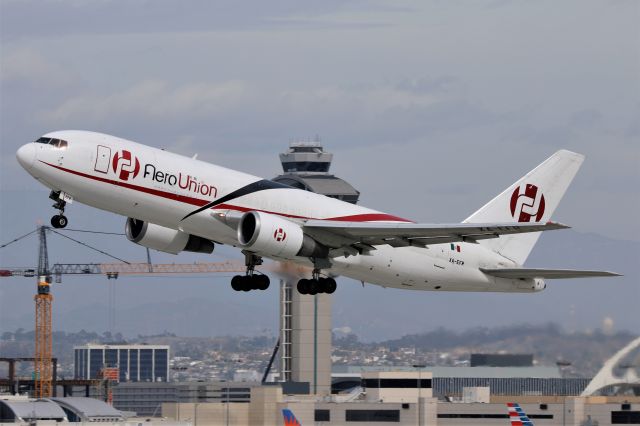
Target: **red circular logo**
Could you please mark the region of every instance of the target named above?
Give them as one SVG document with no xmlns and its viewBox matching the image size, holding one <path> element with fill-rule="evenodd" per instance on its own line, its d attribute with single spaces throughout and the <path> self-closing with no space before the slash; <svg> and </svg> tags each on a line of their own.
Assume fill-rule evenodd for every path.
<svg viewBox="0 0 640 426">
<path fill-rule="evenodd" d="M 517 218 L 518 222 L 529 222 L 533 221 L 538 222 L 542 219 L 545 209 L 545 199 L 543 194 L 536 185 L 531 184 L 527 184 L 515 188 L 510 201 L 510 210 L 513 217 Z"/>
<path fill-rule="evenodd" d="M 277 242 L 281 242 L 285 240 L 286 238 L 286 232 L 281 228 L 277 228 L 275 231 L 273 236 L 274 238 Z"/>
<path fill-rule="evenodd" d="M 127 150 L 123 150 L 116 153 L 112 161 L 112 167 L 114 172 L 120 180 L 127 181 L 131 177 L 132 179 L 137 176 L 140 170 L 140 163 L 138 159 L 134 156 Z"/>
</svg>

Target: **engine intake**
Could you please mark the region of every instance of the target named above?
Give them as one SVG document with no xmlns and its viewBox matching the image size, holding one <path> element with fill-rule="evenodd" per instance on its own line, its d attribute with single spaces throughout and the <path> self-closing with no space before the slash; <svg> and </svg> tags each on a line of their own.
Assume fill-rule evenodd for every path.
<svg viewBox="0 0 640 426">
<path fill-rule="evenodd" d="M 175 254 L 184 251 L 211 254 L 214 249 L 214 243 L 207 239 L 155 224 L 131 218 L 127 218 L 125 229 L 127 238 L 131 241 L 142 246 L 164 252 Z"/>
<path fill-rule="evenodd" d="M 290 258 L 295 256 L 308 257 L 326 258 L 328 254 L 328 248 L 306 235 L 298 224 L 276 215 L 261 212 L 251 211 L 244 214 L 240 220 L 238 227 L 238 241 L 242 247 L 255 252 L 276 257 Z"/>
</svg>

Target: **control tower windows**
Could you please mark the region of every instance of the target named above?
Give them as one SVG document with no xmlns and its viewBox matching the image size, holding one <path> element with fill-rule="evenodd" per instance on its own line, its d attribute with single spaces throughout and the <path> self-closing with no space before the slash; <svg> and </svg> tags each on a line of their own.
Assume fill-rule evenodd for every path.
<svg viewBox="0 0 640 426">
<path fill-rule="evenodd" d="M 285 172 L 329 172 L 330 163 L 324 162 L 283 162 L 282 165 Z"/>
</svg>

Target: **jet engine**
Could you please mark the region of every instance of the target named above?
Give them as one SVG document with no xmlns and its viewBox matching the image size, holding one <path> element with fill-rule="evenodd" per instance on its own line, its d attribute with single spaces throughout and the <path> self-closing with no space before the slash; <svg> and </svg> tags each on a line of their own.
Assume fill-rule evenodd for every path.
<svg viewBox="0 0 640 426">
<path fill-rule="evenodd" d="M 301 226 L 291 221 L 276 215 L 255 211 L 245 212 L 241 218 L 237 228 L 239 244 L 245 249 L 270 256 L 289 258 L 296 256 L 325 258 L 328 254 L 328 248 L 303 233 Z"/>
<path fill-rule="evenodd" d="M 125 227 L 126 235 L 129 240 L 145 247 L 173 254 L 177 254 L 182 251 L 202 253 L 212 253 L 214 249 L 214 244 L 209 240 L 166 227 L 136 219 L 128 218 Z"/>
<path fill-rule="evenodd" d="M 517 289 L 529 291 L 534 292 L 538 292 L 542 291 L 546 289 L 546 283 L 544 279 L 540 278 L 528 278 L 530 279 L 514 280 L 513 281 Z"/>
</svg>

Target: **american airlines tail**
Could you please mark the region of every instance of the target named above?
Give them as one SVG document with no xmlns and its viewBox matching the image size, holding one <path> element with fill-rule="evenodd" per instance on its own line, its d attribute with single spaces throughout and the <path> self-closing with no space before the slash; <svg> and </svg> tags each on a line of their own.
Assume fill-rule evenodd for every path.
<svg viewBox="0 0 640 426">
<path fill-rule="evenodd" d="M 284 409 L 282 410 L 284 422 L 284 426 L 302 426 L 301 424 L 290 409 Z"/>
<path fill-rule="evenodd" d="M 525 222 L 539 222 L 544 223 L 550 220 L 552 215 L 584 160 L 584 155 L 565 150 L 560 150 L 490 201 L 463 222 L 468 223 Z M 481 241 L 482 244 L 519 265 L 523 265 L 540 236 L 538 232 L 534 233 L 511 235 L 505 235 L 495 239 Z"/>
<path fill-rule="evenodd" d="M 516 403 L 507 403 L 510 421 L 512 426 L 534 426 L 533 422 L 529 418 L 521 407 Z"/>
</svg>

